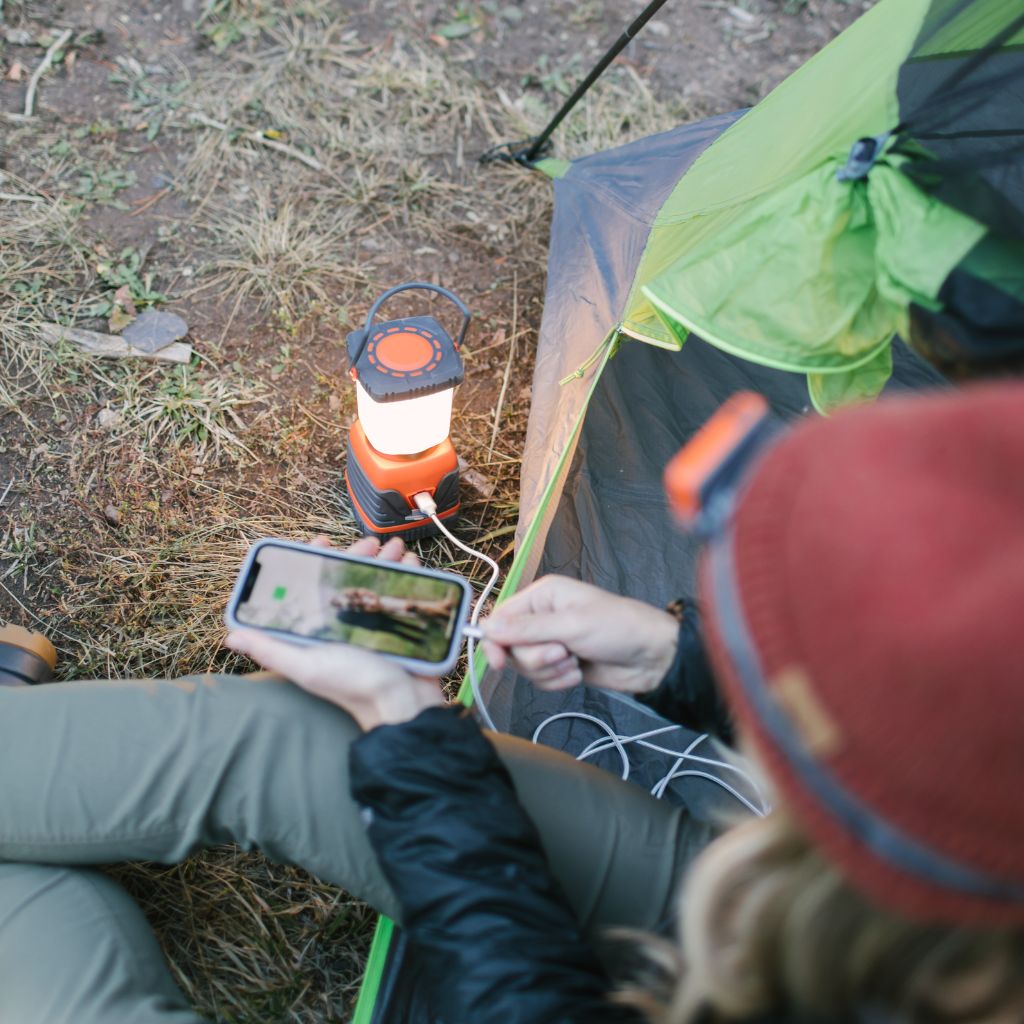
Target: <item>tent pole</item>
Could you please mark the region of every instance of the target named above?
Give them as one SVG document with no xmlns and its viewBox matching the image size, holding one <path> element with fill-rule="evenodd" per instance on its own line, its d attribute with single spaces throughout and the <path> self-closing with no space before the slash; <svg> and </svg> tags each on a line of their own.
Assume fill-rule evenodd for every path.
<svg viewBox="0 0 1024 1024">
<path fill-rule="evenodd" d="M 563 120 L 604 71 L 642 28 L 665 4 L 666 0 L 652 0 L 637 18 L 633 21 L 574 91 L 544 129 L 539 136 L 532 140 L 527 151 L 514 155 L 515 161 L 528 165 L 533 163 L 541 154 L 554 131 Z"/>
</svg>

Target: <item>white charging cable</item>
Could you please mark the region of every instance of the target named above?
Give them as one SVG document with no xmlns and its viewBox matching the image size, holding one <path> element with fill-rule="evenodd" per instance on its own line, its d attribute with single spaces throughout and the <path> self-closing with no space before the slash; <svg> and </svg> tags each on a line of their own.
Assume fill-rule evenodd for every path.
<svg viewBox="0 0 1024 1024">
<path fill-rule="evenodd" d="M 476 667 L 476 640 L 481 635 L 477 624 L 485 603 L 495 586 L 500 576 L 500 568 L 496 561 L 485 554 L 470 547 L 452 534 L 438 517 L 436 504 L 429 492 L 419 492 L 413 498 L 418 509 L 431 519 L 435 525 L 449 540 L 466 553 L 486 563 L 491 568 L 491 576 L 474 603 L 469 620 L 469 628 L 466 632 L 467 641 L 468 675 L 476 709 L 485 726 L 492 731 L 498 731 L 488 711 L 482 696 Z"/>
<path fill-rule="evenodd" d="M 757 816 L 764 816 L 770 808 L 754 779 L 738 766 L 726 761 L 698 756 L 693 752 L 709 735 L 699 734 L 682 752 L 650 742 L 651 738 L 679 731 L 681 726 L 672 724 L 630 736 L 618 734 L 603 720 L 582 712 L 563 712 L 546 718 L 534 731 L 532 741 L 537 744 L 542 731 L 555 721 L 573 718 L 588 722 L 600 728 L 605 734 L 589 744 L 575 758 L 582 761 L 610 749 L 616 749 L 622 762 L 622 779 L 628 780 L 632 766 L 626 746 L 633 744 L 673 758 L 674 762 L 669 770 L 652 788 L 651 795 L 660 800 L 674 780 L 686 777 L 702 778 L 722 788 Z M 476 663 L 476 641 L 481 635 L 478 624 L 485 603 L 500 578 L 500 568 L 495 560 L 467 545 L 451 533 L 438 516 L 436 503 L 428 492 L 420 492 L 414 496 L 415 505 L 425 516 L 429 517 L 442 534 L 464 552 L 484 562 L 490 567 L 491 576 L 474 603 L 466 631 L 467 641 L 468 675 L 476 709 L 485 726 L 492 731 L 498 731 L 482 697 Z M 686 761 L 737 774 L 756 795 L 759 807 L 729 782 L 708 771 L 682 767 Z"/>
</svg>

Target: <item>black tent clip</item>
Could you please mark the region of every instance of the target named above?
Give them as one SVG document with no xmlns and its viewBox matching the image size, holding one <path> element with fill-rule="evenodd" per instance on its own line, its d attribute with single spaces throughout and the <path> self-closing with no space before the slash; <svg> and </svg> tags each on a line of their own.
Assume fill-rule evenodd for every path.
<svg viewBox="0 0 1024 1024">
<path fill-rule="evenodd" d="M 836 175 L 837 180 L 842 182 L 860 180 L 866 178 L 868 174 L 884 150 L 886 144 L 893 133 L 891 131 L 875 137 L 865 137 L 857 140 L 851 148 L 846 164 L 837 170 Z"/>
<path fill-rule="evenodd" d="M 537 148 L 539 138 L 534 138 L 501 143 L 490 148 L 479 157 L 479 163 L 483 164 L 498 163 L 513 163 L 531 169 L 536 161 L 548 155 L 553 147 L 550 139 L 546 140 Z"/>
</svg>

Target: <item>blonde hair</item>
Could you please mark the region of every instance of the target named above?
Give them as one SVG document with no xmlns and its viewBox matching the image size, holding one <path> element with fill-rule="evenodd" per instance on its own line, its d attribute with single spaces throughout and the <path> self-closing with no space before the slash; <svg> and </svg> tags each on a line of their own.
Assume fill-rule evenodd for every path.
<svg viewBox="0 0 1024 1024">
<path fill-rule="evenodd" d="M 818 1015 L 830 1021 L 853 1021 L 869 1009 L 896 1016 L 902 1024 L 937 1024 L 1024 1019 L 1024 930 L 981 930 L 908 921 L 870 903 L 814 848 L 782 810 L 733 828 L 710 845 L 693 866 L 682 894 L 680 911 L 682 954 L 668 943 L 647 942 L 651 962 L 661 967 L 661 993 L 649 984 L 625 992 L 623 998 L 659 1024 L 689 1024 L 731 1021 L 770 1011 Z"/>
</svg>

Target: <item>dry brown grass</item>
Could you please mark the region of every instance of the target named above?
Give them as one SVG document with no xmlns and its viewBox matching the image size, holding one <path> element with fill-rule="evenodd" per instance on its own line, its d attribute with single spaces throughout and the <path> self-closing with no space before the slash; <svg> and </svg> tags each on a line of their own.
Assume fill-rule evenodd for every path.
<svg viewBox="0 0 1024 1024">
<path fill-rule="evenodd" d="M 270 864 L 263 856 L 226 848 L 204 852 L 179 865 L 165 868 L 128 864 L 116 870 L 116 877 L 143 903 L 163 945 L 173 951 L 171 966 L 176 980 L 192 1002 L 221 1022 L 293 1021 L 308 1024 L 346 1020 L 356 994 L 375 916 L 367 906 L 291 867 Z"/>
<path fill-rule="evenodd" d="M 64 197 L 45 194 L 11 173 L 0 174 L 0 324 L 0 411 L 8 410 L 23 416 L 23 408 L 41 395 L 49 395 L 49 370 L 53 363 L 52 353 L 39 342 L 33 326 L 41 320 L 53 320 L 73 308 L 77 292 L 90 273 L 80 241 L 75 236 L 76 219 L 73 207 Z"/>
</svg>

